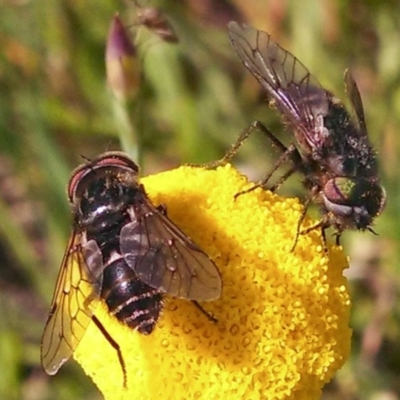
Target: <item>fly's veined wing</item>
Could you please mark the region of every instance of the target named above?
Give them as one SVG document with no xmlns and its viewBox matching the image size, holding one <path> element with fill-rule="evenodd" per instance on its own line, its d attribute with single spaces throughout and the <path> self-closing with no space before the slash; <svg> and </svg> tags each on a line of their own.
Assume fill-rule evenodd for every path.
<svg viewBox="0 0 400 400">
<path fill-rule="evenodd" d="M 228 25 L 230 39 L 235 50 L 247 69 L 254 75 L 267 92 L 269 96 L 273 98 L 277 107 L 294 127 L 303 131 L 305 135 L 311 135 L 316 123 L 317 117 L 326 116 L 328 112 L 329 102 L 329 95 L 309 72 L 307 68 L 296 58 L 273 41 L 268 33 L 254 29 L 245 25 L 241 26 L 237 23 L 232 21 Z"/>
<path fill-rule="evenodd" d="M 347 93 L 351 103 L 354 112 L 356 117 L 360 132 L 362 136 L 367 137 L 367 131 L 365 119 L 363 106 L 361 96 L 357 85 L 352 75 L 349 70 L 345 71 L 344 79 Z"/>
<path fill-rule="evenodd" d="M 83 336 L 94 312 L 100 295 L 101 284 L 87 268 L 82 251 L 80 234 L 73 233 L 64 256 L 58 277 L 49 315 L 42 338 L 41 355 L 41 360 L 44 370 L 50 375 L 56 374 L 60 367 L 70 358 Z"/>
<path fill-rule="evenodd" d="M 148 285 L 174 297 L 200 301 L 211 301 L 220 297 L 222 284 L 220 275 L 216 266 L 206 254 L 198 247 L 171 221 L 153 206 L 148 200 L 139 206 L 132 206 L 131 213 L 132 222 L 122 227 L 120 235 L 120 245 L 122 253 L 127 263 L 135 272 L 139 278 Z"/>
</svg>

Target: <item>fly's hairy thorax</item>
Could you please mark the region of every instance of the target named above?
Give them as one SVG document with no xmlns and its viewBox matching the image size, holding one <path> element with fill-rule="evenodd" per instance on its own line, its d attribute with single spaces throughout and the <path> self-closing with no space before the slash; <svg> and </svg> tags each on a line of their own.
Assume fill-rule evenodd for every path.
<svg viewBox="0 0 400 400">
<path fill-rule="evenodd" d="M 326 145 L 321 148 L 321 158 L 328 167 L 327 169 L 338 176 L 346 176 L 351 177 L 364 176 L 362 177 L 375 176 L 377 173 L 377 161 L 373 150 L 366 137 L 362 136 L 357 125 L 354 122 L 342 104 L 330 103 L 328 115 L 324 119 L 324 125 L 331 133 Z"/>
</svg>

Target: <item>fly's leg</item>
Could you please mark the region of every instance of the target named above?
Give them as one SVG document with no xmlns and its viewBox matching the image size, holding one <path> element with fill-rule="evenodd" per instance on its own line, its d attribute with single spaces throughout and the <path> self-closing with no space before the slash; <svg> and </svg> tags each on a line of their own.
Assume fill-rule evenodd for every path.
<svg viewBox="0 0 400 400">
<path fill-rule="evenodd" d="M 192 301 L 193 305 L 203 314 L 208 318 L 211 322 L 216 323 L 218 322 L 216 318 L 211 315 L 205 310 L 204 309 L 197 301 L 193 300 Z"/>
<path fill-rule="evenodd" d="M 311 188 L 310 195 L 307 199 L 305 203 L 300 217 L 298 222 L 294 244 L 293 245 L 291 251 L 294 251 L 298 241 L 299 235 L 303 235 L 317 229 L 321 229 L 321 234 L 325 253 L 328 253 L 326 236 L 325 231 L 330 225 L 329 222 L 329 217 L 326 215 L 318 222 L 311 226 L 305 229 L 301 230 L 301 226 L 305 218 L 308 209 L 314 198 L 318 196 L 320 189 L 318 185 L 313 185 Z"/>
<path fill-rule="evenodd" d="M 303 207 L 300 217 L 298 221 L 295 238 L 292 246 L 291 251 L 292 252 L 294 251 L 298 241 L 300 234 L 305 234 L 309 232 L 322 226 L 322 221 L 315 225 L 302 231 L 301 230 L 301 226 L 304 220 L 307 213 L 308 208 L 311 203 L 313 197 L 309 197 L 306 201 Z"/>
<path fill-rule="evenodd" d="M 289 160 L 293 161 L 295 159 L 297 160 L 298 155 L 300 158 L 298 151 L 294 145 L 290 145 L 289 147 L 285 147 L 278 139 L 274 137 L 274 141 L 278 142 L 283 146 L 285 150 L 284 150 L 267 176 L 263 178 L 263 180 L 255 184 L 250 188 L 235 194 L 235 199 L 244 194 L 251 192 L 256 189 L 260 187 L 265 188 L 269 180 L 272 176 L 282 164 Z M 300 168 L 296 165 L 295 165 L 287 171 L 277 182 L 272 188 L 272 191 L 276 190 L 279 186 L 295 172 Z"/>
<path fill-rule="evenodd" d="M 335 237 L 335 242 L 336 246 L 340 246 L 340 242 L 341 232 L 336 232 L 333 234 Z"/>
<path fill-rule="evenodd" d="M 106 339 L 114 349 L 116 352 L 121 368 L 122 372 L 123 380 L 122 384 L 124 388 L 127 388 L 127 371 L 125 361 L 123 357 L 121 349 L 119 345 L 111 336 L 100 321 L 96 316 L 93 316 L 93 321 L 104 336 Z"/>
<path fill-rule="evenodd" d="M 238 193 L 235 195 L 235 199 L 243 194 L 248 193 L 254 190 L 259 187 L 265 188 L 269 180 L 279 167 L 288 160 L 292 161 L 293 166 L 278 180 L 272 188 L 271 191 L 275 190 L 295 172 L 302 169 L 302 160 L 301 156 L 296 147 L 292 144 L 288 147 L 283 144 L 274 134 L 259 121 L 255 121 L 252 125 L 253 129 L 257 129 L 261 131 L 272 143 L 278 150 L 281 154 L 274 166 L 267 176 L 263 178 L 263 180 L 246 190 Z"/>
<path fill-rule="evenodd" d="M 162 215 L 167 216 L 167 208 L 165 204 L 161 204 L 156 207 L 157 209 Z"/>
<path fill-rule="evenodd" d="M 293 251 L 297 243 L 298 238 L 299 234 L 303 235 L 317 229 L 321 229 L 321 234 L 324 248 L 324 252 L 327 254 L 328 252 L 326 234 L 325 232 L 328 227 L 325 219 L 323 219 L 317 223 L 313 225 L 308 228 L 301 231 L 300 230 L 301 223 L 303 222 L 309 204 L 311 199 L 309 199 L 306 204 L 303 211 L 300 219 L 299 222 L 297 230 L 296 238 L 293 248 L 292 246 L 292 251 Z M 339 240 L 340 236 L 340 233 L 337 237 L 336 235 L 336 240 Z"/>
<path fill-rule="evenodd" d="M 226 164 L 230 162 L 237 153 L 240 148 L 251 134 L 255 130 L 259 129 L 262 125 L 259 121 L 255 121 L 243 131 L 237 139 L 231 146 L 230 148 L 221 159 L 207 163 L 201 164 L 192 164 L 190 163 L 185 165 L 193 167 L 199 167 L 209 169 L 213 169 Z"/>
<path fill-rule="evenodd" d="M 290 176 L 298 170 L 298 168 L 294 166 L 293 166 L 283 175 L 278 180 L 274 185 L 269 188 L 269 189 L 271 192 L 275 192 Z"/>
</svg>

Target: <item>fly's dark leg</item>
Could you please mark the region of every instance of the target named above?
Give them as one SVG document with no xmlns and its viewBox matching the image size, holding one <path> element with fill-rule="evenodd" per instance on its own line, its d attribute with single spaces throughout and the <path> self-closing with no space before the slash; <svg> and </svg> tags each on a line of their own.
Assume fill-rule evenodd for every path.
<svg viewBox="0 0 400 400">
<path fill-rule="evenodd" d="M 323 219 L 317 223 L 308 228 L 301 231 L 299 231 L 300 227 L 301 224 L 304 219 L 307 210 L 305 205 L 305 207 L 298 225 L 298 232 L 296 236 L 296 242 L 292 249 L 292 251 L 294 250 L 299 234 L 303 235 L 308 233 L 314 230 L 321 228 L 322 232 L 321 233 L 325 253 L 329 252 L 328 251 L 327 247 L 327 243 L 325 231 L 328 227 L 326 221 Z M 311 201 L 307 201 L 307 208 L 310 202 Z M 337 241 L 340 236 L 340 233 L 338 237 L 337 235 Z"/>
<path fill-rule="evenodd" d="M 295 172 L 298 170 L 297 167 L 291 167 L 273 186 L 268 189 L 272 192 L 275 192 L 280 186 L 282 184 Z"/>
<path fill-rule="evenodd" d="M 123 377 L 123 381 L 122 383 L 124 388 L 127 388 L 127 376 L 126 365 L 124 360 L 122 354 L 119 344 L 114 340 L 106 330 L 103 325 L 100 321 L 96 316 L 93 316 L 93 321 L 104 336 L 106 339 L 116 351 L 119 362 L 121 366 Z"/>
<path fill-rule="evenodd" d="M 292 143 L 288 148 L 268 129 L 264 125 L 258 121 L 256 121 L 258 129 L 265 134 L 272 143 L 279 151 L 281 155 L 277 161 L 272 171 L 263 180 L 260 185 L 264 187 L 270 178 L 280 165 L 286 161 L 290 159 L 293 165 L 293 167 L 286 172 L 274 185 L 270 190 L 274 191 L 295 172 L 302 169 L 303 162 L 301 156 L 296 147 Z"/>
<path fill-rule="evenodd" d="M 211 315 L 205 310 L 202 307 L 197 301 L 193 300 L 192 301 L 192 302 L 197 309 L 208 318 L 211 322 L 216 323 L 218 322 L 216 318 Z"/>
<path fill-rule="evenodd" d="M 167 208 L 165 204 L 161 204 L 156 207 L 159 212 L 165 216 L 167 216 Z"/>
<path fill-rule="evenodd" d="M 367 230 L 373 234 L 373 235 L 378 236 L 380 235 L 371 228 L 372 227 L 367 227 Z"/>
<path fill-rule="evenodd" d="M 224 165 L 230 162 L 244 143 L 254 130 L 261 129 L 260 127 L 263 126 L 259 121 L 255 121 L 242 132 L 235 142 L 225 154 L 221 159 L 207 163 L 203 164 L 185 164 L 188 166 L 196 167 L 200 167 L 210 169 L 216 168 Z"/>
<path fill-rule="evenodd" d="M 255 125 L 253 129 L 259 129 L 262 133 L 266 135 L 268 139 L 272 142 L 275 147 L 277 147 L 280 153 L 284 153 L 288 151 L 288 148 L 278 139 L 276 137 L 267 127 L 260 122 L 258 121 L 254 121 L 251 126 Z"/>
<path fill-rule="evenodd" d="M 341 232 L 335 232 L 334 234 L 335 238 L 335 242 L 336 246 L 340 246 L 340 242 Z"/>
<path fill-rule="evenodd" d="M 311 193 L 304 205 L 302 213 L 299 220 L 296 235 L 294 244 L 291 251 L 294 251 L 296 245 L 300 234 L 303 235 L 317 229 L 321 229 L 322 230 L 321 234 L 325 253 L 329 252 L 328 251 L 326 243 L 327 244 L 325 231 L 330 225 L 328 216 L 326 215 L 318 222 L 310 227 L 303 230 L 300 230 L 302 224 L 306 215 L 309 206 L 315 197 L 318 196 L 319 188 L 318 186 L 312 186 L 311 189 Z"/>
<path fill-rule="evenodd" d="M 297 225 L 296 233 L 293 245 L 291 249 L 291 253 L 292 252 L 294 251 L 297 244 L 298 240 L 300 234 L 304 234 L 308 232 L 317 228 L 319 226 L 312 226 L 311 229 L 309 228 L 303 231 L 300 230 L 302 224 L 306 215 L 308 208 L 311 203 L 312 199 L 310 196 L 306 201 L 305 203 Z M 320 223 L 321 222 L 317 223 L 320 224 Z"/>
<path fill-rule="evenodd" d="M 272 169 L 268 174 L 263 180 L 249 188 L 234 195 L 235 200 L 240 196 L 247 193 L 251 192 L 256 189 L 260 187 L 265 188 L 269 180 L 272 176 L 282 164 L 288 160 L 295 162 L 294 160 L 297 160 L 297 156 L 299 155 L 298 151 L 294 145 L 290 145 L 289 147 L 285 147 L 278 139 L 274 137 L 274 144 L 275 141 L 280 143 L 279 150 L 284 150 L 280 156 Z M 273 187 L 275 191 L 288 177 L 289 177 L 296 171 L 300 168 L 296 165 L 283 175 Z"/>
<path fill-rule="evenodd" d="M 302 169 L 302 160 L 301 156 L 296 147 L 292 144 L 288 147 L 283 144 L 274 134 L 259 121 L 255 121 L 251 124 L 252 130 L 257 129 L 261 131 L 272 143 L 279 151 L 281 154 L 270 173 L 260 182 L 256 184 L 252 187 L 244 191 L 240 192 L 235 195 L 235 199 L 243 194 L 248 193 L 254 190 L 259 187 L 265 188 L 270 178 L 281 165 L 288 160 L 289 160 L 293 163 L 293 167 L 284 174 L 275 184 L 272 188 L 271 191 L 275 190 L 287 179 L 295 172 Z"/>
</svg>

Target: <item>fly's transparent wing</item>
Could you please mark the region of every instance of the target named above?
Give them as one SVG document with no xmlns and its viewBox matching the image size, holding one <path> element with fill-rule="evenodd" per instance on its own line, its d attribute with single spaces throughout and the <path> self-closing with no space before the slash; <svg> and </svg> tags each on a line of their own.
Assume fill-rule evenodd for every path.
<svg viewBox="0 0 400 400">
<path fill-rule="evenodd" d="M 48 319 L 43 333 L 41 351 L 41 360 L 44 370 L 50 375 L 56 374 L 60 367 L 70 358 L 83 336 L 97 306 L 101 288 L 101 283 L 87 267 L 81 243 L 81 235 L 74 232 L 71 237 L 60 269 Z M 85 249 L 90 261 L 99 263 L 99 259 L 89 247 Z"/>
<path fill-rule="evenodd" d="M 365 119 L 363 106 L 361 96 L 357 85 L 352 75 L 349 70 L 345 71 L 344 79 L 347 93 L 351 103 L 352 108 L 355 114 L 360 132 L 362 136 L 367 137 L 367 131 Z"/>
<path fill-rule="evenodd" d="M 272 40 L 268 33 L 254 29 L 245 25 L 241 26 L 235 22 L 230 22 L 228 26 L 230 39 L 235 50 L 245 66 L 255 77 L 274 101 L 276 106 L 296 130 L 301 130 L 309 142 L 313 142 L 314 131 L 320 127 L 322 117 L 328 115 L 329 101 L 330 95 L 309 72 L 307 68 L 295 57 Z"/>
<path fill-rule="evenodd" d="M 138 206 L 134 205 L 131 210 L 132 222 L 122 227 L 120 235 L 120 245 L 122 253 L 127 263 L 142 281 L 155 288 L 174 297 L 200 301 L 211 301 L 220 297 L 222 284 L 219 272 L 212 260 L 197 246 L 171 221 L 151 204 L 148 199 Z"/>
</svg>

